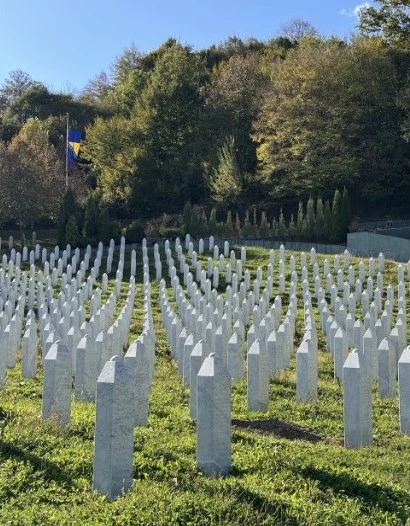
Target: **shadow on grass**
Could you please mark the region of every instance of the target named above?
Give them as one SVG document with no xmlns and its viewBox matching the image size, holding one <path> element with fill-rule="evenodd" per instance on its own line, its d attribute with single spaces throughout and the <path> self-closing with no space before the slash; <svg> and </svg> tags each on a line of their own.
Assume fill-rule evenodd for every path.
<svg viewBox="0 0 410 526">
<path fill-rule="evenodd" d="M 323 490 L 331 489 L 334 493 L 338 493 L 361 500 L 363 505 L 367 507 L 373 507 L 386 512 L 396 513 L 404 523 L 409 517 L 409 511 L 402 508 L 405 504 L 409 505 L 410 499 L 410 494 L 380 484 L 368 483 L 358 480 L 346 473 L 337 474 L 310 466 L 300 470 L 297 473 L 316 481 Z"/>
<path fill-rule="evenodd" d="M 57 466 L 56 464 L 7 442 L 0 442 L 0 454 L 6 459 L 13 459 L 30 463 L 33 467 L 34 471 L 42 471 L 46 480 L 54 481 L 60 485 L 63 485 L 68 488 L 72 488 L 76 485 L 73 484 L 73 476 L 66 471 Z"/>
<path fill-rule="evenodd" d="M 236 501 L 251 506 L 260 516 L 268 515 L 271 521 L 271 524 L 278 524 L 295 525 L 299 524 L 296 518 L 291 515 L 290 511 L 290 507 L 288 504 L 278 501 L 268 500 L 259 494 L 243 488 L 233 490 Z"/>
<path fill-rule="evenodd" d="M 290 440 L 302 440 L 315 443 L 325 440 L 325 437 L 317 434 L 306 428 L 291 423 L 278 420 L 274 418 L 268 419 L 248 420 L 232 419 L 232 425 L 238 429 L 249 432 L 253 432 L 266 435 L 272 435 Z"/>
</svg>

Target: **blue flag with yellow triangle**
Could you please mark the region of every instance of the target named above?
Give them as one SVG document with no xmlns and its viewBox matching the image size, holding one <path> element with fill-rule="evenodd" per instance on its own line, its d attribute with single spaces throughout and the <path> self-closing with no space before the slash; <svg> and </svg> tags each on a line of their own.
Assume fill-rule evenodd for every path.
<svg viewBox="0 0 410 526">
<path fill-rule="evenodd" d="M 81 132 L 76 130 L 70 130 L 68 134 L 68 161 L 71 166 L 75 164 L 79 153 L 82 136 Z"/>
</svg>

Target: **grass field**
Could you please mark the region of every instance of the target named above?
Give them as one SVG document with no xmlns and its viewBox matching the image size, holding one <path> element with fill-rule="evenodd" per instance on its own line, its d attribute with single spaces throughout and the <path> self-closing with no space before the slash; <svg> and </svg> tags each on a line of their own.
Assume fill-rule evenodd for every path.
<svg viewBox="0 0 410 526">
<path fill-rule="evenodd" d="M 6 385 L 0 393 L 0 525 L 139 525 L 206 525 L 210 524 L 267 525 L 397 525 L 410 524 L 410 439 L 399 432 L 398 399 L 380 400 L 374 384 L 373 403 L 374 445 L 360 450 L 348 450 L 343 447 L 343 388 L 333 381 L 333 367 L 320 327 L 316 304 L 313 299 L 319 338 L 319 397 L 313 404 L 296 403 L 294 354 L 290 369 L 271 380 L 269 413 L 247 413 L 245 379 L 232 387 L 232 472 L 224 479 L 207 479 L 198 469 L 195 462 L 195 423 L 189 418 L 189 391 L 183 388 L 176 365 L 170 358 L 158 305 L 159 283 L 152 283 L 153 310 L 157 339 L 155 378 L 150 398 L 149 427 L 135 429 L 134 465 L 134 484 L 126 495 L 110 503 L 92 490 L 93 448 L 95 404 L 73 401 L 71 426 L 68 431 L 61 431 L 54 422 L 41 422 L 42 372 L 40 368 L 35 380 L 22 379 L 20 359 L 14 369 L 9 371 Z M 138 253 L 136 302 L 130 340 L 137 338 L 142 326 L 141 254 Z M 269 259 L 267 250 L 248 248 L 247 265 L 254 277 L 258 266 L 266 267 Z M 397 287 L 397 265 L 387 261 L 383 287 L 390 282 Z M 299 300 L 295 345 L 296 349 L 303 335 L 303 306 Z M 277 294 L 277 265 L 274 267 L 274 294 Z M 123 280 L 129 280 L 129 254 Z M 124 302 L 127 285 L 124 281 L 122 290 Z M 165 276 L 165 258 L 162 252 L 163 272 Z M 285 309 L 288 297 L 285 291 L 283 302 Z M 324 256 L 317 256 L 322 268 Z M 296 255 L 298 272 L 301 259 Z M 226 284 L 221 280 L 220 292 Z"/>
</svg>

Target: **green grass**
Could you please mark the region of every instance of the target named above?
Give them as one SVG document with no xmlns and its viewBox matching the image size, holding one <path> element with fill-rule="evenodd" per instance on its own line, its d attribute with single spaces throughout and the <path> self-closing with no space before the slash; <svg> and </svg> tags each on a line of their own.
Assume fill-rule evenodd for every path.
<svg viewBox="0 0 410 526">
<path fill-rule="evenodd" d="M 248 413 L 246 409 L 246 385 L 244 380 L 233 386 L 232 393 L 232 473 L 226 478 L 208 479 L 198 469 L 195 462 L 195 424 L 189 417 L 189 391 L 183 388 L 176 365 L 170 358 L 158 306 L 159 286 L 153 282 L 152 295 L 157 341 L 155 377 L 150 398 L 149 427 L 135 429 L 134 464 L 134 484 L 126 495 L 110 503 L 92 490 L 93 443 L 95 410 L 94 404 L 73 401 L 71 426 L 68 431 L 61 431 L 55 422 L 41 422 L 42 373 L 39 367 L 37 378 L 33 380 L 22 379 L 20 359 L 14 369 L 9 371 L 6 385 L 0 393 L 0 501 L 1 505 L 0 524 L 21 525 L 104 525 L 170 524 L 307 525 L 384 525 L 410 524 L 410 438 L 399 433 L 398 400 L 380 400 L 374 386 L 374 445 L 360 450 L 348 450 L 343 447 L 343 427 L 342 388 L 333 381 L 332 364 L 319 329 L 319 397 L 313 404 L 296 403 L 295 372 L 295 356 L 291 362 L 291 368 L 271 381 L 269 413 Z M 137 286 L 135 312 L 131 327 L 130 341 L 138 335 L 142 325 L 142 287 L 140 281 Z M 267 266 L 268 252 L 262 249 L 247 249 L 247 265 L 255 276 L 257 266 Z M 383 286 L 390 282 L 397 287 L 397 264 L 387 262 Z M 299 300 L 295 349 L 303 336 L 303 308 Z M 117 315 L 125 299 L 129 269 L 128 254 L 121 299 Z M 277 294 L 277 255 L 274 273 L 274 294 Z M 141 257 L 138 253 L 137 277 L 141 279 Z M 283 297 L 283 312 L 287 304 L 286 291 Z M 221 294 L 226 285 L 221 277 Z M 324 257 L 318 256 L 322 268 Z M 166 270 L 162 255 L 164 276 Z"/>
</svg>

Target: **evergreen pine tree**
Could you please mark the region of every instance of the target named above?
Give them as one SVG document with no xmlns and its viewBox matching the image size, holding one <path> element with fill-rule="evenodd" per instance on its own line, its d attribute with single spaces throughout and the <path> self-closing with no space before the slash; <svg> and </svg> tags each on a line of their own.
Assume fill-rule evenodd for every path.
<svg viewBox="0 0 410 526">
<path fill-rule="evenodd" d="M 205 237 L 207 234 L 208 236 L 208 223 L 206 215 L 204 211 L 205 210 L 202 210 L 200 215 L 199 228 L 199 234 L 197 234 L 201 237 Z"/>
<path fill-rule="evenodd" d="M 114 233 L 114 227 L 111 219 L 109 215 L 108 210 L 104 208 L 100 212 L 97 230 L 97 236 L 99 241 L 106 245 L 110 242 L 110 240 Z"/>
<path fill-rule="evenodd" d="M 236 214 L 234 226 L 234 230 L 235 236 L 240 237 L 241 237 L 241 225 L 240 218 L 238 212 L 236 212 Z"/>
<path fill-rule="evenodd" d="M 201 210 L 199 206 L 195 204 L 192 208 L 191 219 L 190 230 L 189 234 L 194 238 L 195 238 L 199 237 L 200 227 Z"/>
<path fill-rule="evenodd" d="M 253 234 L 252 234 L 254 238 L 259 238 L 259 230 L 258 225 L 257 212 L 255 207 L 253 210 Z"/>
<path fill-rule="evenodd" d="M 185 203 L 182 214 L 183 228 L 184 235 L 185 234 L 190 233 L 191 224 L 192 216 L 192 206 L 190 202 L 191 201 L 189 201 Z"/>
<path fill-rule="evenodd" d="M 331 217 L 331 242 L 339 242 L 342 236 L 341 231 L 341 196 L 339 190 L 337 189 L 334 194 L 332 206 Z"/>
<path fill-rule="evenodd" d="M 266 212 L 262 211 L 259 229 L 260 236 L 265 239 L 269 237 L 270 230 L 270 226 L 269 222 L 267 218 Z"/>
<path fill-rule="evenodd" d="M 85 238 L 90 239 L 96 239 L 97 237 L 99 217 L 100 213 L 99 208 L 99 200 L 97 196 L 92 193 L 88 198 L 85 210 L 84 229 L 83 233 Z"/>
<path fill-rule="evenodd" d="M 233 225 L 232 214 L 230 210 L 229 210 L 227 214 L 227 217 L 225 227 L 225 233 L 226 237 L 230 238 L 233 236 L 234 230 Z"/>
<path fill-rule="evenodd" d="M 319 241 L 323 240 L 324 234 L 324 210 L 323 203 L 321 198 L 317 198 L 316 211 L 315 232 L 315 238 Z"/>
<path fill-rule="evenodd" d="M 275 240 L 278 236 L 278 227 L 277 222 L 275 217 L 274 216 L 271 225 L 271 238 Z"/>
<path fill-rule="evenodd" d="M 246 240 L 252 238 L 253 234 L 253 228 L 250 222 L 250 215 L 249 210 L 247 210 L 245 215 L 244 224 L 242 230 L 243 236 Z"/>
<path fill-rule="evenodd" d="M 58 244 L 62 246 L 65 241 L 66 227 L 69 219 L 71 215 L 76 216 L 77 214 L 77 208 L 76 201 L 74 193 L 70 188 L 65 193 L 62 200 L 60 207 L 58 218 L 58 225 L 57 232 Z"/>
<path fill-rule="evenodd" d="M 305 235 L 305 228 L 304 211 L 303 204 L 300 200 L 299 202 L 297 220 L 297 225 L 296 227 L 297 231 L 297 235 L 299 239 L 304 239 Z"/>
<path fill-rule="evenodd" d="M 293 214 L 292 212 L 288 228 L 288 235 L 290 239 L 295 239 L 296 235 L 296 227 Z"/>
<path fill-rule="evenodd" d="M 313 240 L 315 236 L 314 235 L 315 222 L 316 222 L 314 206 L 314 201 L 312 197 L 310 197 L 307 203 L 306 218 L 306 238 L 309 240 Z"/>
<path fill-rule="evenodd" d="M 212 208 L 209 219 L 208 224 L 208 229 L 209 235 L 216 236 L 217 234 L 217 226 L 216 209 L 214 208 Z"/>
<path fill-rule="evenodd" d="M 331 224 L 332 216 L 330 208 L 330 204 L 329 200 L 326 200 L 325 205 L 324 212 L 323 233 L 323 238 L 325 241 L 329 241 L 330 239 Z"/>
<path fill-rule="evenodd" d="M 349 228 L 352 219 L 351 215 L 351 211 L 350 200 L 346 187 L 344 187 L 342 196 L 341 201 L 341 235 L 343 240 L 346 239 L 346 236 L 349 230 Z"/>
<path fill-rule="evenodd" d="M 64 243 L 66 244 L 70 244 L 73 248 L 77 246 L 78 244 L 79 238 L 79 234 L 77 222 L 75 215 L 73 215 L 73 214 L 69 216 L 66 226 L 64 239 Z"/>
<path fill-rule="evenodd" d="M 285 239 L 287 236 L 287 230 L 284 216 L 282 208 L 281 207 L 280 212 L 278 224 L 278 235 L 280 240 L 283 239 Z"/>
</svg>

